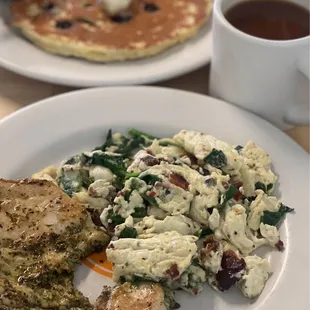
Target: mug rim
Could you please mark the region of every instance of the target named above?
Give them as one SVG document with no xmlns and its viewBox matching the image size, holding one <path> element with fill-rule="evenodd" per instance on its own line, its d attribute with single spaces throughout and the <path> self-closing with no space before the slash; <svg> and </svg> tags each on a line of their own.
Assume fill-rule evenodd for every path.
<svg viewBox="0 0 310 310">
<path fill-rule="evenodd" d="M 299 43 L 303 43 L 305 41 L 310 38 L 310 35 L 305 36 L 300 38 L 287 40 L 274 40 L 266 39 L 250 35 L 236 28 L 228 21 L 224 15 L 221 7 L 224 0 L 214 0 L 214 8 L 213 12 L 215 16 L 217 15 L 221 22 L 227 27 L 235 34 L 239 37 L 247 39 L 257 43 L 268 45 L 279 46 L 289 46 L 293 44 Z"/>
</svg>

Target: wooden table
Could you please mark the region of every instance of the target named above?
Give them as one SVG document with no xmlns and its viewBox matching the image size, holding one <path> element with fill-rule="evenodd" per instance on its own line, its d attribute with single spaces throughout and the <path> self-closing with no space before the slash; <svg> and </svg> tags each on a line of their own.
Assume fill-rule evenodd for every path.
<svg viewBox="0 0 310 310">
<path fill-rule="evenodd" d="M 40 82 L 14 74 L 4 69 L 0 68 L 0 119 L 27 105 L 34 102 L 51 96 L 73 90 L 72 88 Z M 207 94 L 207 81 L 209 70 L 209 66 L 206 66 L 198 70 L 183 76 L 167 81 L 155 84 L 155 85 L 168 87 L 186 90 L 203 94 Z M 310 152 L 309 139 L 310 128 L 306 126 L 296 127 L 285 132 L 307 151 Z"/>
</svg>

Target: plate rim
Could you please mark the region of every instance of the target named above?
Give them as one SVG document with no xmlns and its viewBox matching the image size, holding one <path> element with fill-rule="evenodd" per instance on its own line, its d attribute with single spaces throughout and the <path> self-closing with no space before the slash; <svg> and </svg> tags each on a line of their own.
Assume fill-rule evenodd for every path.
<svg viewBox="0 0 310 310">
<path fill-rule="evenodd" d="M 40 105 L 49 105 L 50 101 L 54 101 L 55 99 L 69 97 L 77 95 L 81 93 L 87 93 L 106 91 L 110 91 L 115 89 L 120 93 L 122 89 L 126 91 L 129 90 L 139 90 L 144 91 L 153 90 L 171 92 L 188 94 L 194 97 L 206 98 L 204 99 L 214 101 L 222 105 L 227 105 L 234 109 L 235 111 L 240 110 L 244 113 L 251 115 L 263 122 L 268 126 L 270 126 L 274 129 L 289 141 L 295 145 L 301 151 L 310 158 L 310 154 L 305 151 L 303 147 L 283 131 L 277 127 L 267 120 L 256 114 L 250 111 L 222 99 L 216 98 L 211 96 L 207 94 L 203 94 L 181 89 L 172 88 L 167 86 L 147 85 L 116 85 L 112 86 L 102 86 L 72 90 L 62 93 L 51 96 L 31 103 L 27 105 L 0 119 L 0 128 L 8 121 L 12 118 L 14 118 L 28 110 Z"/>
<path fill-rule="evenodd" d="M 94 88 L 108 86 L 122 86 L 131 85 L 135 86 L 140 85 L 144 85 L 150 83 L 154 83 L 161 82 L 187 74 L 199 69 L 211 62 L 212 54 L 210 50 L 209 55 L 194 64 L 190 66 L 185 66 L 178 70 L 171 71 L 168 73 L 157 74 L 146 78 L 134 78 L 129 82 L 128 80 L 124 80 L 117 82 L 101 82 L 93 80 L 86 81 L 80 80 L 73 81 L 69 79 L 65 78 L 61 78 L 53 77 L 50 75 L 45 75 L 39 72 L 35 72 L 30 70 L 24 69 L 17 65 L 0 57 L 0 66 L 5 69 L 19 75 L 38 81 L 65 86 L 73 87 L 88 88 Z M 57 57 L 63 57 L 62 55 Z M 98 65 L 104 65 L 103 63 Z"/>
</svg>

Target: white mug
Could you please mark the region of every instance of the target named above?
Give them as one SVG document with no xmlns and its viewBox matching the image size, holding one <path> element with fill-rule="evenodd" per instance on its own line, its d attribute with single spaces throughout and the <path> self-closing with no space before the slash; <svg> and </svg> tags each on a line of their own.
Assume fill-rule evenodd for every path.
<svg viewBox="0 0 310 310">
<path fill-rule="evenodd" d="M 298 39 L 278 41 L 264 39 L 252 36 L 238 30 L 227 21 L 224 15 L 227 10 L 241 1 L 251 1 L 249 0 L 215 0 L 213 15 L 213 51 L 209 89 L 212 96 L 220 98 L 249 110 L 263 117 L 282 129 L 286 129 L 297 124 L 305 125 L 309 123 L 309 52 L 310 36 L 304 37 Z M 309 0 L 288 0 L 302 6 L 309 9 Z"/>
</svg>

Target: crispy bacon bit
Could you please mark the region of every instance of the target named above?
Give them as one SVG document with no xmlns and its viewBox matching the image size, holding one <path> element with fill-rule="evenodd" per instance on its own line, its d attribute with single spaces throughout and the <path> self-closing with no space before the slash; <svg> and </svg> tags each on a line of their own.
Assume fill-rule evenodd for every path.
<svg viewBox="0 0 310 310">
<path fill-rule="evenodd" d="M 118 192 L 116 196 L 119 197 L 120 196 L 124 196 L 124 192 L 122 190 Z"/>
<path fill-rule="evenodd" d="M 175 280 L 179 278 L 180 274 L 180 272 L 179 272 L 177 264 L 175 264 L 171 265 L 171 266 L 168 270 L 167 269 L 165 273 L 170 280 Z"/>
<path fill-rule="evenodd" d="M 193 155 L 188 153 L 183 156 L 186 156 L 190 159 L 191 165 L 197 165 L 197 158 Z"/>
<path fill-rule="evenodd" d="M 283 241 L 279 240 L 275 245 L 275 246 L 279 251 L 283 251 L 285 249 Z"/>
<path fill-rule="evenodd" d="M 159 164 L 159 160 L 158 162 L 157 158 L 151 156 L 147 156 L 141 159 L 141 161 L 142 161 L 148 166 L 154 166 Z"/>
<path fill-rule="evenodd" d="M 200 255 L 200 259 L 202 262 L 206 261 L 212 252 L 216 252 L 219 248 L 219 242 L 212 237 L 212 235 L 205 240 L 203 244 L 204 246 L 204 248 L 202 248 L 199 254 Z"/>
<path fill-rule="evenodd" d="M 209 252 L 213 251 L 217 251 L 219 247 L 219 242 L 216 240 L 211 236 L 209 237 L 205 240 L 203 244 L 204 244 L 205 249 L 209 251 Z"/>
<path fill-rule="evenodd" d="M 176 173 L 171 173 L 169 176 L 169 182 L 175 185 L 184 189 L 184 190 L 188 190 L 189 183 L 188 183 L 184 177 Z"/>
<path fill-rule="evenodd" d="M 144 150 L 148 153 L 148 154 L 153 155 L 153 154 L 150 148 L 148 148 Z"/>
<path fill-rule="evenodd" d="M 93 188 L 94 187 L 89 187 L 88 191 L 89 191 L 90 196 L 95 196 L 96 194 L 96 193 Z"/>
<path fill-rule="evenodd" d="M 222 269 L 216 275 L 217 285 L 219 290 L 224 291 L 228 290 L 231 287 L 240 279 L 242 275 L 242 271 L 244 271 L 246 267 L 246 266 L 245 262 L 243 258 L 239 258 L 232 250 L 228 250 L 223 253 L 223 255 L 221 265 Z"/>
<path fill-rule="evenodd" d="M 227 190 L 229 187 L 230 186 L 228 182 L 224 181 L 223 180 L 222 184 L 225 190 Z"/>
<path fill-rule="evenodd" d="M 241 181 L 236 181 L 238 182 L 234 182 L 233 184 L 238 190 L 238 191 L 234 197 L 232 198 L 237 201 L 238 200 L 244 195 L 239 191 L 239 188 L 243 186 L 243 182 Z"/>
<path fill-rule="evenodd" d="M 156 196 L 156 192 L 154 191 L 152 191 L 147 195 L 151 197 L 155 197 Z"/>
<path fill-rule="evenodd" d="M 239 190 L 233 198 L 233 199 L 237 201 L 242 197 L 242 194 Z"/>
<path fill-rule="evenodd" d="M 236 181 L 238 182 L 234 182 L 233 185 L 238 189 L 243 186 L 243 182 L 241 181 Z"/>
</svg>

